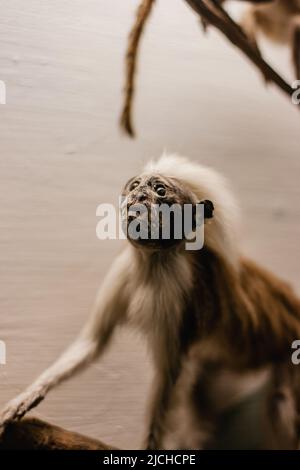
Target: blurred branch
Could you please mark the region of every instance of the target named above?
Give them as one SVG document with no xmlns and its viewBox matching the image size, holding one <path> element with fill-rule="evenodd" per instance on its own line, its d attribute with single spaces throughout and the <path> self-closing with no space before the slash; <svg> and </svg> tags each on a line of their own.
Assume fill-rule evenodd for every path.
<svg viewBox="0 0 300 470">
<path fill-rule="evenodd" d="M 27 418 L 20 421 L 10 423 L 5 430 L 0 439 L 0 450 L 112 450 L 117 449 L 102 442 L 80 434 L 66 430 L 62 428 L 34 418 Z"/>
<path fill-rule="evenodd" d="M 189 5 L 199 16 L 204 27 L 211 25 L 217 29 L 236 47 L 245 55 L 262 74 L 266 81 L 274 84 L 291 99 L 294 89 L 264 60 L 256 46 L 249 39 L 241 27 L 237 24 L 223 7 L 224 0 L 185 0 Z M 134 25 L 129 36 L 126 58 L 126 74 L 124 91 L 125 91 L 120 123 L 123 130 L 133 138 L 134 132 L 132 122 L 132 105 L 135 88 L 135 78 L 138 48 L 141 36 L 155 0 L 142 0 L 138 9 Z M 275 0 L 249 0 L 250 3 L 269 3 Z M 245 3 L 247 0 L 237 0 Z"/>
<path fill-rule="evenodd" d="M 185 0 L 207 23 L 212 25 L 221 31 L 233 45 L 240 49 L 262 73 L 267 82 L 272 82 L 278 86 L 290 99 L 294 91 L 290 85 L 264 60 L 257 49 L 251 43 L 245 34 L 237 24 L 216 0 Z"/>
</svg>

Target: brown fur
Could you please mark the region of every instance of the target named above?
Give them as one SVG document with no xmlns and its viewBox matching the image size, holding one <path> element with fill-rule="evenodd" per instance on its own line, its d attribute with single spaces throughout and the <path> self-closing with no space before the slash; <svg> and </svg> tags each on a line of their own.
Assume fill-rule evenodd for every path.
<svg viewBox="0 0 300 470">
<path fill-rule="evenodd" d="M 264 431 L 268 448 L 296 448 L 299 437 L 300 389 L 300 378 L 298 369 L 291 363 L 291 344 L 296 338 L 300 338 L 300 301 L 289 286 L 289 285 L 253 262 L 243 257 L 240 261 L 240 267 L 236 272 L 221 256 L 206 248 L 191 256 L 197 258 L 194 269 L 198 271 L 196 277 L 197 281 L 189 306 L 186 310 L 182 333 L 182 345 L 188 345 L 177 385 L 177 393 L 174 400 L 178 409 L 181 403 L 184 414 L 180 419 L 186 422 L 186 427 L 191 432 L 182 433 L 174 447 L 193 448 L 206 448 L 213 445 L 214 434 L 225 402 L 218 384 L 219 378 L 225 377 L 225 383 L 248 374 L 258 374 L 266 368 L 270 368 L 271 376 L 264 395 L 263 418 Z"/>
<path fill-rule="evenodd" d="M 290 356 L 292 340 L 300 337 L 300 301 L 287 283 L 286 283 L 248 259 L 242 258 L 240 268 L 237 272 L 218 255 L 209 250 L 205 249 L 199 252 L 197 267 L 200 272 L 197 278 L 200 284 L 197 289 L 202 312 L 199 316 L 199 320 L 206 330 L 206 334 L 218 336 L 220 343 L 224 344 L 230 361 L 230 354 L 234 359 L 238 350 L 238 360 L 242 367 L 260 366 L 270 362 L 286 360 Z"/>
</svg>

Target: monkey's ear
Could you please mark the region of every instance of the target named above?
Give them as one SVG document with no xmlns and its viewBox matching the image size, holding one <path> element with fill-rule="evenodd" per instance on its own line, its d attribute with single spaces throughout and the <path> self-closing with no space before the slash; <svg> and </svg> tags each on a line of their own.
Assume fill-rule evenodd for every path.
<svg viewBox="0 0 300 470">
<path fill-rule="evenodd" d="M 213 218 L 214 207 L 213 203 L 209 200 L 203 200 L 198 203 L 196 203 L 193 207 L 193 230 L 195 230 L 198 225 L 202 223 L 203 223 L 203 219 L 199 220 L 197 216 L 197 206 L 201 204 L 204 206 L 204 215 L 203 213 L 204 219 L 204 223 L 207 219 L 209 220 Z"/>
<path fill-rule="evenodd" d="M 213 203 L 209 200 L 204 200 L 199 203 L 204 205 L 204 219 L 209 219 L 213 218 L 214 207 Z"/>
</svg>

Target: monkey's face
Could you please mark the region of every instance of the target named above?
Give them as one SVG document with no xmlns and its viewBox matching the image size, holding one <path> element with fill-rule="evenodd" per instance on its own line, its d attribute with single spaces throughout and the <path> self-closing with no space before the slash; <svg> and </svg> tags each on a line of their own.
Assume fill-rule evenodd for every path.
<svg viewBox="0 0 300 470">
<path fill-rule="evenodd" d="M 192 208 L 197 202 L 193 193 L 183 186 L 178 180 L 171 178 L 167 178 L 160 175 L 142 175 L 130 179 L 125 186 L 122 194 L 123 198 L 122 211 L 123 228 L 129 240 L 133 245 L 153 249 L 164 249 L 180 244 L 185 239 L 183 227 L 184 211 L 187 204 Z M 191 226 L 191 232 L 194 227 Z"/>
</svg>

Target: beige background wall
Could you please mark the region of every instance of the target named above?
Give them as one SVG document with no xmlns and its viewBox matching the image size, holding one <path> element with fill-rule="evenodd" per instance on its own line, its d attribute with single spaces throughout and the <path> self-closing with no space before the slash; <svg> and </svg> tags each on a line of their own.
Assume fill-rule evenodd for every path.
<svg viewBox="0 0 300 470">
<path fill-rule="evenodd" d="M 216 167 L 230 178 L 242 205 L 244 220 L 243 250 L 292 282 L 299 291 L 300 188 L 299 113 L 281 94 L 272 88 L 266 89 L 256 71 L 213 30 L 204 38 L 193 12 L 180 0 L 159 0 L 143 41 L 135 115 L 138 139 L 132 142 L 118 132 L 117 121 L 120 104 L 125 40 L 137 0 L 0 0 L 0 78 L 7 84 L 7 104 L 0 106 L 0 201 L 0 338 L 7 342 L 7 366 L 0 366 L 0 406 L 17 393 L 51 362 L 76 333 L 86 317 L 96 291 L 112 259 L 120 248 L 120 242 L 100 242 L 95 235 L 97 205 L 102 202 L 116 202 L 121 184 L 150 157 L 159 155 L 164 148 L 183 153 Z M 136 447 L 141 438 L 143 412 L 152 372 L 142 341 L 125 331 L 107 355 L 87 372 L 53 392 L 35 413 L 54 422 L 122 446 Z M 271 60 L 291 79 L 287 50 L 272 49 Z"/>
</svg>

